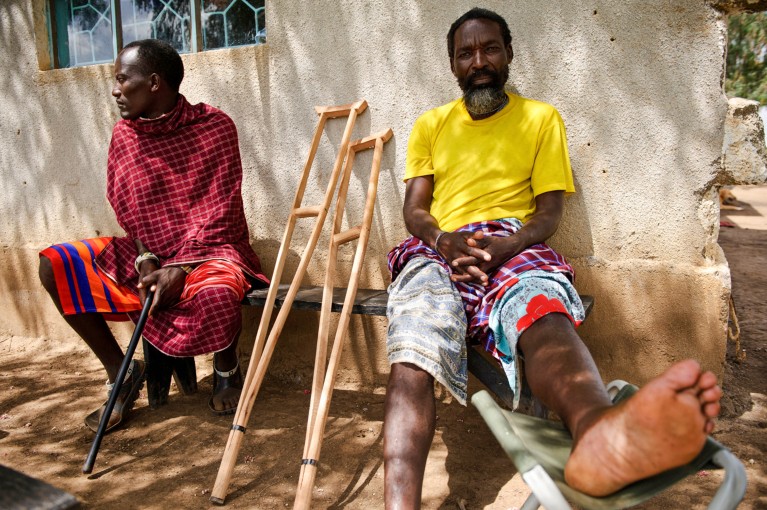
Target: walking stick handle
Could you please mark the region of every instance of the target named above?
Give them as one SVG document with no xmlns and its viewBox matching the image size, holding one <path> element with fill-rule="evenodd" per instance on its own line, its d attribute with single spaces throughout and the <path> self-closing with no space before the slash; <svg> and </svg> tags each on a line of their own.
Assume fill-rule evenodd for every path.
<svg viewBox="0 0 767 510">
<path fill-rule="evenodd" d="M 122 363 L 112 389 L 88 455 L 82 469 L 83 474 L 91 474 L 108 422 L 117 400 L 125 377 L 142 334 L 149 312 L 153 299 L 153 292 L 149 291 L 146 295 L 145 301 Z"/>
</svg>

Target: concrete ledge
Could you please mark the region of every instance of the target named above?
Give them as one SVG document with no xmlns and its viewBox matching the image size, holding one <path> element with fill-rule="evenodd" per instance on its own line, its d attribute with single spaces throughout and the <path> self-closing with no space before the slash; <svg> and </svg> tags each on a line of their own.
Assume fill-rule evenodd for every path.
<svg viewBox="0 0 767 510">
<path fill-rule="evenodd" d="M 707 369 L 722 377 L 726 346 L 726 331 L 730 290 L 730 271 L 725 262 L 703 267 L 640 260 L 616 262 L 591 260 L 570 261 L 576 268 L 576 283 L 580 293 L 594 295 L 596 304 L 592 316 L 579 331 L 589 347 L 605 379 L 621 378 L 640 385 L 661 372 L 672 362 L 687 358 L 697 359 Z"/>
</svg>

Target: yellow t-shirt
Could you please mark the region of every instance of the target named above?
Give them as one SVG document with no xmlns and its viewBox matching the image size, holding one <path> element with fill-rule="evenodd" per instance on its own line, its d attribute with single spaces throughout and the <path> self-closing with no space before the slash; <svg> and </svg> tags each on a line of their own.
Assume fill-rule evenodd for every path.
<svg viewBox="0 0 767 510">
<path fill-rule="evenodd" d="M 498 113 L 486 119 L 472 120 L 461 98 L 427 112 L 417 119 L 409 138 L 404 180 L 427 175 L 434 175 L 434 189 L 430 213 L 438 220 L 441 230 L 452 231 L 468 223 L 514 217 L 526 222 L 535 211 L 535 196 L 549 191 L 562 190 L 569 194 L 575 191 L 567 147 L 564 124 L 557 110 L 550 105 L 509 93 L 509 103 Z"/>
</svg>

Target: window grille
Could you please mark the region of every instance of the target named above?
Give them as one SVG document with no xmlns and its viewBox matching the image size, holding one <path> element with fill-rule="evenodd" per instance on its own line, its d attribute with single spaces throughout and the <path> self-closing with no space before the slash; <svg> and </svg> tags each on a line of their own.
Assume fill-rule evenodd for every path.
<svg viewBox="0 0 767 510">
<path fill-rule="evenodd" d="M 54 67 L 61 68 L 89 65 L 113 61 L 124 45 L 139 39 L 154 38 L 168 42 L 180 53 L 196 52 L 213 49 L 265 43 L 266 37 L 264 0 L 50 0 L 48 5 L 50 45 Z"/>
</svg>

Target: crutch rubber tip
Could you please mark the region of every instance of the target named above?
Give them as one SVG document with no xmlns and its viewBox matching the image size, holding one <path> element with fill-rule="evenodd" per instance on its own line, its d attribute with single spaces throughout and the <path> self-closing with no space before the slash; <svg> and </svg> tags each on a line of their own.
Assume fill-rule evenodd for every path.
<svg viewBox="0 0 767 510">
<path fill-rule="evenodd" d="M 224 505 L 225 502 L 224 499 L 213 496 L 212 495 L 209 499 L 211 502 L 217 505 Z"/>
</svg>

